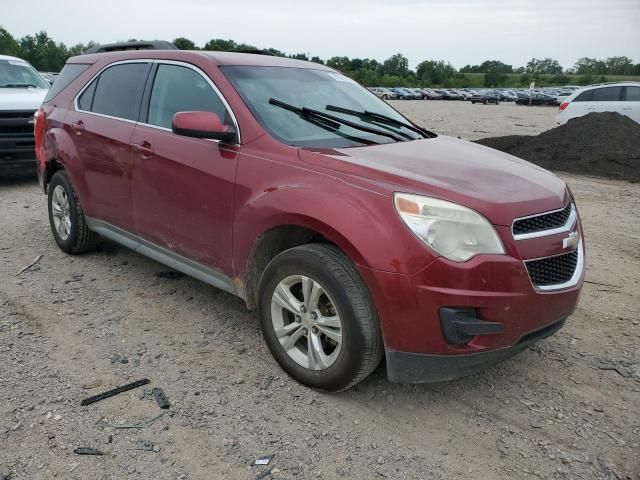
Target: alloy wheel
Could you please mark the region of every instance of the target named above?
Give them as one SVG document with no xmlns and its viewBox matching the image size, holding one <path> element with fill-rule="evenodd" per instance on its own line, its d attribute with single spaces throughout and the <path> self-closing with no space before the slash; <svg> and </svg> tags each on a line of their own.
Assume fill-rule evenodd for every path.
<svg viewBox="0 0 640 480">
<path fill-rule="evenodd" d="M 69 238 L 71 230 L 71 216 L 69 199 L 65 190 L 61 185 L 57 185 L 53 191 L 51 203 L 54 226 L 57 234 L 61 240 L 65 241 Z"/>
<path fill-rule="evenodd" d="M 282 347 L 292 360 L 301 366 L 310 370 L 325 370 L 335 363 L 340 353 L 342 343 L 343 325 L 334 303 L 327 291 L 321 284 L 309 277 L 301 275 L 291 275 L 280 281 L 274 291 L 271 303 L 271 319 L 275 333 Z"/>
</svg>

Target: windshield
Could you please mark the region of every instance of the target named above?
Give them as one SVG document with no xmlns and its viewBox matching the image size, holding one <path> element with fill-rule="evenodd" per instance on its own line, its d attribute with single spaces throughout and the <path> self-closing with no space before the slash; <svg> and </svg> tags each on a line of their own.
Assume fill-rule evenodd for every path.
<svg viewBox="0 0 640 480">
<path fill-rule="evenodd" d="M 0 88 L 26 88 L 31 87 L 49 89 L 49 84 L 28 64 L 22 60 L 0 60 Z"/>
<path fill-rule="evenodd" d="M 411 123 L 369 91 L 344 75 L 330 71 L 284 67 L 224 66 L 220 68 L 237 90 L 262 127 L 278 140 L 292 146 L 339 148 L 366 144 L 395 142 L 394 136 L 403 140 L 423 138 L 420 134 L 400 127 L 377 123 L 375 119 L 360 117 L 325 108 L 330 105 L 361 112 L 371 112 L 389 117 L 403 123 Z M 344 124 L 340 124 L 339 128 L 327 128 L 327 122 L 310 121 L 309 117 L 278 105 L 283 103 L 290 107 L 313 109 L 372 130 L 385 131 L 385 136 Z M 392 135 L 400 130 L 403 135 Z"/>
</svg>

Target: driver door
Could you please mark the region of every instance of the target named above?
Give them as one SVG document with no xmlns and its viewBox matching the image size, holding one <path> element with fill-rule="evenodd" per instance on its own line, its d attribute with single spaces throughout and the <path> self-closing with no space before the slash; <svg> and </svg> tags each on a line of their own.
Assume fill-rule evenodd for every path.
<svg viewBox="0 0 640 480">
<path fill-rule="evenodd" d="M 225 103 L 209 78 L 202 71 L 188 64 L 155 62 L 151 90 L 145 96 L 148 107 L 142 113 L 140 123 L 136 125 L 131 139 L 132 157 L 132 190 L 134 217 L 137 232 L 142 239 L 188 259 L 231 276 L 233 203 L 238 155 L 238 146 L 224 145 L 216 141 L 175 135 L 171 129 L 172 117 L 178 111 L 208 111 L 216 113 L 226 123 L 232 123 Z"/>
</svg>

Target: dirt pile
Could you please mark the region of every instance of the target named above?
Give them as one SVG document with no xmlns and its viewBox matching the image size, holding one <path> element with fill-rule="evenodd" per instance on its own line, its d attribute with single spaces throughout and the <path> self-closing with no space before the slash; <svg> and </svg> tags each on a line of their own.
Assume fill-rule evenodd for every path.
<svg viewBox="0 0 640 480">
<path fill-rule="evenodd" d="M 515 135 L 480 139 L 477 143 L 497 149 L 521 158 L 553 171 L 561 171 L 635 182 L 640 181 L 640 124 L 619 113 L 606 113 L 593 113 L 570 120 L 564 125 L 552 129 L 535 136 L 525 136 Z"/>
</svg>

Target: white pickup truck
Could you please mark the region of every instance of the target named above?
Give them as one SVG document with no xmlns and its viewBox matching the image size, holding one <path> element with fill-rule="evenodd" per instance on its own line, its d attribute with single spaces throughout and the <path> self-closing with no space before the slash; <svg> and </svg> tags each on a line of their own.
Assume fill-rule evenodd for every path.
<svg viewBox="0 0 640 480">
<path fill-rule="evenodd" d="M 36 163 L 34 147 L 34 134 L 33 130 L 34 114 L 40 107 L 50 86 L 48 82 L 27 62 L 15 57 L 0 55 L 0 180 L 8 177 L 36 173 Z"/>
</svg>

